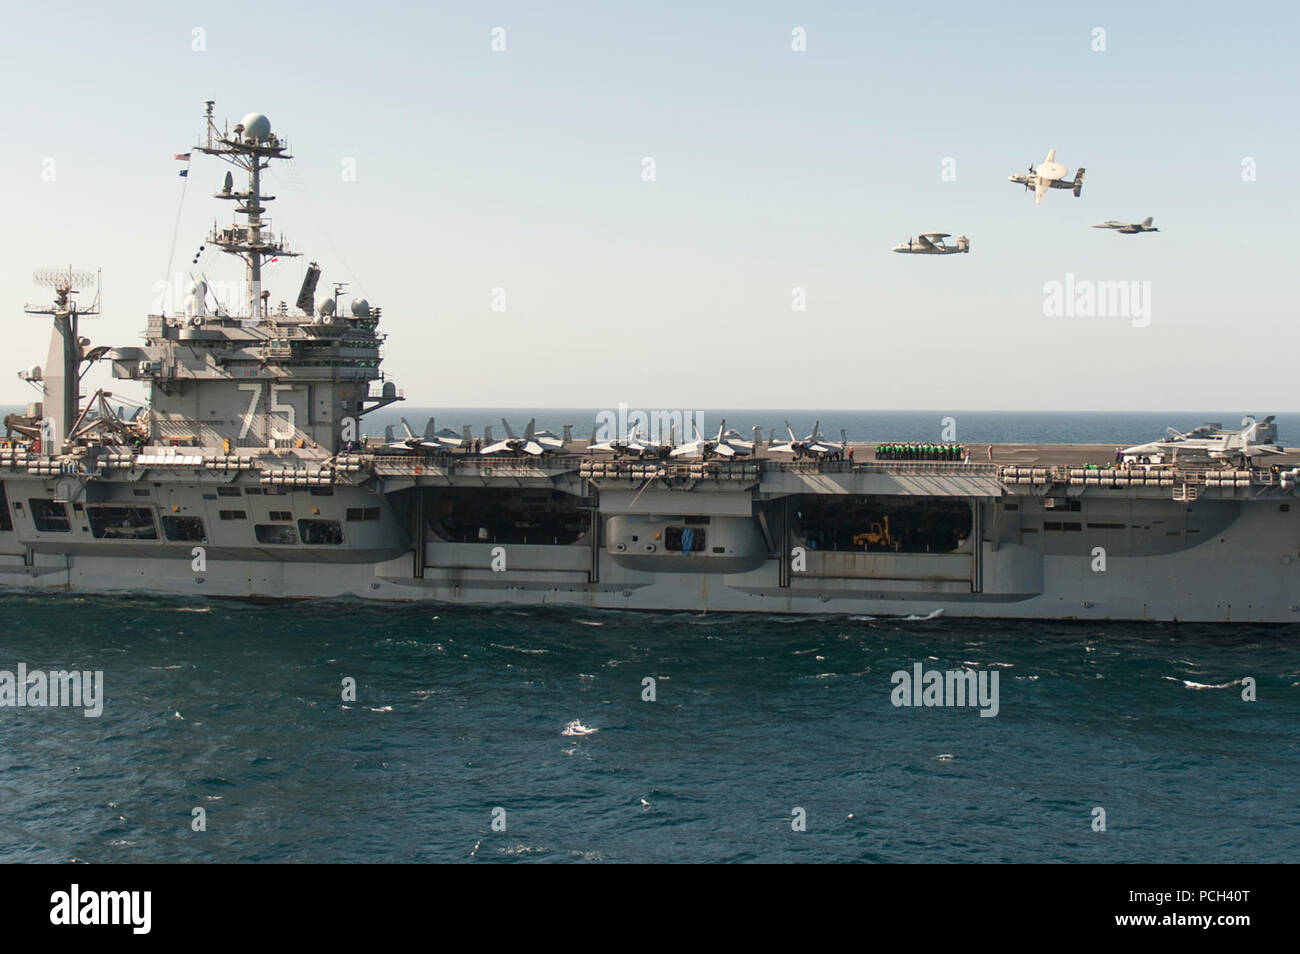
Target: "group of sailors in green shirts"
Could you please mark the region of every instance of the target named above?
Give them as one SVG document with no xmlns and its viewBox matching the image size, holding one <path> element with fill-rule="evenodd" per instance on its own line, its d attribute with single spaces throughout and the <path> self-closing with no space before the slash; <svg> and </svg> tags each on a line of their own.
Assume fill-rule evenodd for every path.
<svg viewBox="0 0 1300 954">
<path fill-rule="evenodd" d="M 905 461 L 943 461 L 960 462 L 965 459 L 966 451 L 963 445 L 952 443 L 884 443 L 875 445 L 875 455 L 877 460 Z"/>
</svg>

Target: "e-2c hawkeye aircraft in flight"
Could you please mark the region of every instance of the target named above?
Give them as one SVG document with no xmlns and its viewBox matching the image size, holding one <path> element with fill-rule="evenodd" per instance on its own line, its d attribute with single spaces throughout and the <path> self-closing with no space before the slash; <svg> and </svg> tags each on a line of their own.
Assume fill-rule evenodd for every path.
<svg viewBox="0 0 1300 954">
<path fill-rule="evenodd" d="M 954 247 L 944 243 L 943 239 L 950 237 L 950 233 L 930 232 L 932 233 L 921 233 L 915 242 L 910 237 L 906 242 L 898 244 L 891 250 L 896 253 L 942 255 L 962 253 L 970 253 L 970 243 L 965 235 L 957 236 L 957 243 Z"/>
<path fill-rule="evenodd" d="M 1044 161 L 1036 166 L 1030 165 L 1028 173 L 1019 173 L 1009 176 L 1009 181 L 1023 184 L 1027 190 L 1032 189 L 1035 193 L 1035 203 L 1040 204 L 1044 195 L 1049 188 L 1064 189 L 1072 189 L 1076 198 L 1080 195 L 1086 169 L 1079 167 L 1072 181 L 1066 178 L 1068 174 L 1068 168 L 1055 160 L 1056 149 L 1049 150 Z"/>
</svg>

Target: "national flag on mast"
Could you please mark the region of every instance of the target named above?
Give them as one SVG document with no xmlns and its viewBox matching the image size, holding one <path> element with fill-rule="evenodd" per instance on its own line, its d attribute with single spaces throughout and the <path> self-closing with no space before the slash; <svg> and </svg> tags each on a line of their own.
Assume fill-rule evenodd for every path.
<svg viewBox="0 0 1300 954">
<path fill-rule="evenodd" d="M 180 177 L 187 177 L 188 173 L 188 170 L 182 170 L 178 173 Z"/>
<path fill-rule="evenodd" d="M 176 160 L 185 161 L 189 161 L 191 157 L 191 152 L 182 153 L 174 154 L 173 157 Z"/>
</svg>

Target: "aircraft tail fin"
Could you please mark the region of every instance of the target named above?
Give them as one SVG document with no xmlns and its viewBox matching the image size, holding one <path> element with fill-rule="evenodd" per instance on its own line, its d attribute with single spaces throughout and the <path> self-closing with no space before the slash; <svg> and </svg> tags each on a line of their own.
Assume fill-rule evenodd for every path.
<svg viewBox="0 0 1300 954">
<path fill-rule="evenodd" d="M 535 418 L 531 418 L 528 422 L 525 430 L 524 439 L 526 441 L 531 441 L 534 439 L 535 431 Z"/>
<path fill-rule="evenodd" d="M 414 435 L 407 421 L 403 416 L 399 420 L 402 427 L 405 432 L 408 439 L 414 439 Z"/>
<path fill-rule="evenodd" d="M 435 423 L 435 418 L 431 417 L 427 420 L 423 435 L 426 440 L 433 440 L 436 434 Z"/>
<path fill-rule="evenodd" d="M 1150 228 L 1153 223 L 1153 217 L 1149 216 L 1143 220 L 1142 224 L 1144 228 Z"/>
<path fill-rule="evenodd" d="M 491 424 L 484 427 L 484 433 L 483 442 L 485 446 L 494 443 Z"/>
<path fill-rule="evenodd" d="M 1073 193 L 1076 198 L 1080 196 L 1085 173 L 1085 169 L 1081 167 L 1077 170 L 1073 185 Z"/>
<path fill-rule="evenodd" d="M 957 239 L 957 245 L 960 252 L 968 253 L 970 249 L 970 244 L 968 238 L 963 235 L 959 235 Z"/>
<path fill-rule="evenodd" d="M 470 425 L 464 425 L 462 438 L 465 444 L 468 445 L 472 444 L 472 433 Z"/>
<path fill-rule="evenodd" d="M 573 425 L 567 424 L 562 426 L 562 442 L 566 445 L 570 444 L 573 441 L 572 432 Z"/>
<path fill-rule="evenodd" d="M 385 442 L 392 443 L 396 440 L 394 428 L 392 425 L 385 425 Z"/>
</svg>

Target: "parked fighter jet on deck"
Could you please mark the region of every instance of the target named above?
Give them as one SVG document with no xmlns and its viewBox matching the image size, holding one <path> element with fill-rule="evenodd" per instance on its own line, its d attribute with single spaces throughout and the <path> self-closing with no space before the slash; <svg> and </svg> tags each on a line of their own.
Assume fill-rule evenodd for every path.
<svg viewBox="0 0 1300 954">
<path fill-rule="evenodd" d="M 946 244 L 941 240 L 950 237 L 950 233 L 921 233 L 915 242 L 910 238 L 905 242 L 894 247 L 892 251 L 899 253 L 912 254 L 936 254 L 941 255 L 961 253 L 969 253 L 970 247 L 969 241 L 965 235 L 957 236 L 957 243 L 954 247 Z"/>
<path fill-rule="evenodd" d="M 842 446 L 831 443 L 820 433 L 820 421 L 818 420 L 815 424 L 812 432 L 801 440 L 796 437 L 789 422 L 785 422 L 789 436 L 789 442 L 769 442 L 769 452 L 774 453 L 791 453 L 797 460 L 805 457 L 828 458 L 842 452 Z"/>
<path fill-rule="evenodd" d="M 530 419 L 522 437 L 517 437 L 504 417 L 502 423 L 507 433 L 507 438 L 498 442 L 493 442 L 482 448 L 481 454 L 488 455 L 505 453 L 538 456 L 559 450 L 554 439 L 542 438 L 535 430 L 535 419 Z M 490 441 L 490 431 L 485 431 L 485 440 Z"/>
<path fill-rule="evenodd" d="M 753 450 L 753 443 L 740 439 L 740 435 L 734 431 L 725 431 L 725 419 L 721 423 L 716 437 L 710 440 L 703 438 L 696 425 L 695 432 L 696 436 L 695 440 L 675 447 L 669 455 L 674 458 L 683 457 L 708 459 L 715 455 L 727 458 L 750 455 Z"/>
<path fill-rule="evenodd" d="M 1064 189 L 1072 189 L 1076 197 L 1080 196 L 1085 170 L 1081 166 L 1072 181 L 1066 178 L 1068 171 L 1067 167 L 1055 161 L 1055 148 L 1049 150 L 1044 161 L 1037 166 L 1030 165 L 1028 173 L 1019 173 L 1009 176 L 1009 181 L 1023 184 L 1027 190 L 1032 189 L 1035 193 L 1035 201 L 1038 205 L 1049 188 Z"/>
<path fill-rule="evenodd" d="M 1123 234 L 1137 234 L 1145 232 L 1159 232 L 1158 228 L 1153 227 L 1153 217 L 1148 217 L 1139 223 L 1127 223 L 1113 220 L 1093 225 L 1094 228 L 1111 229 Z"/>
<path fill-rule="evenodd" d="M 1214 460 L 1229 460 L 1248 467 L 1252 460 L 1263 456 L 1284 454 L 1285 450 L 1277 443 L 1277 429 L 1274 415 L 1269 415 L 1260 421 L 1247 417 L 1239 430 L 1225 429 L 1218 422 L 1203 424 L 1185 433 L 1169 428 L 1167 437 L 1161 440 L 1122 449 L 1121 453 L 1125 461 L 1146 459 L 1163 463 Z"/>
</svg>

